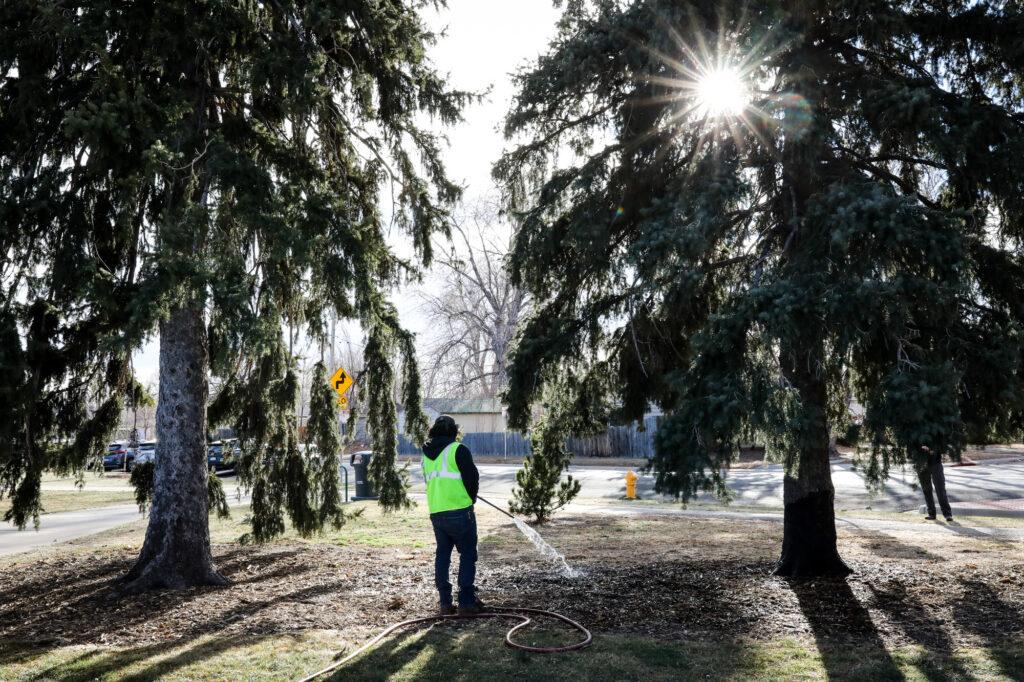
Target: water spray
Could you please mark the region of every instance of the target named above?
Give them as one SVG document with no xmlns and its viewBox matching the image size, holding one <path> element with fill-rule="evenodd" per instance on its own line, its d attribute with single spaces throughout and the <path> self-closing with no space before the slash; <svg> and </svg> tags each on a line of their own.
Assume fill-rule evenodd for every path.
<svg viewBox="0 0 1024 682">
<path fill-rule="evenodd" d="M 477 499 L 494 508 L 510 518 L 519 530 L 535 547 L 542 555 L 558 565 L 563 577 L 574 578 L 580 577 L 581 572 L 569 565 L 564 556 L 542 538 L 536 530 L 524 521 L 514 516 L 510 513 L 478 495 Z"/>
<path fill-rule="evenodd" d="M 487 607 L 484 612 L 475 614 L 430 616 L 410 619 L 391 625 L 356 650 L 327 667 L 304 678 L 299 682 L 311 682 L 335 670 L 373 647 L 393 632 L 401 628 L 413 625 L 472 618 L 511 618 L 521 621 L 506 632 L 505 645 L 511 648 L 532 653 L 556 653 L 578 650 L 589 646 L 592 641 L 592 633 L 581 624 L 561 614 L 547 610 L 531 608 Z M 527 645 L 514 641 L 515 633 L 531 624 L 532 619 L 524 614 L 553 618 L 582 633 L 585 637 L 577 642 L 568 645 L 543 647 Z M 492 507 L 511 519 L 519 529 L 545 557 L 560 563 L 563 575 L 572 578 L 580 576 L 580 572 L 570 567 L 562 555 L 552 547 L 529 525 L 509 512 L 478 495 L 477 499 Z"/>
</svg>

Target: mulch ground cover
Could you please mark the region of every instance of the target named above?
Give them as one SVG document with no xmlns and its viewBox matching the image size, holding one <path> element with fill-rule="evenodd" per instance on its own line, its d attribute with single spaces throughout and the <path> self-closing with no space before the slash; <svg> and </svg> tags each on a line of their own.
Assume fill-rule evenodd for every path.
<svg viewBox="0 0 1024 682">
<path fill-rule="evenodd" d="M 540 607 L 562 612 L 600 633 L 630 633 L 670 640 L 721 636 L 763 638 L 794 636 L 872 638 L 887 646 L 915 643 L 940 651 L 973 644 L 985 645 L 1024 638 L 1024 562 L 1018 545 L 1007 549 L 965 539 L 955 546 L 924 549 L 888 536 L 842 536 L 842 553 L 856 573 L 845 580 L 787 580 L 770 575 L 780 531 L 777 524 L 675 519 L 634 523 L 597 517 L 564 519 L 541 530 L 584 574 L 583 578 L 565 579 L 544 562 L 509 527 L 493 526 L 481 546 L 478 582 L 484 600 L 495 605 Z M 117 578 L 129 569 L 136 555 L 127 549 L 71 552 L 32 562 L 0 566 L 0 640 L 30 642 L 43 646 L 90 643 L 113 646 L 135 646 L 185 640 L 207 634 L 268 634 L 315 628 L 337 630 L 355 641 L 388 624 L 435 610 L 431 551 L 299 543 L 279 543 L 261 547 L 226 544 L 213 547 L 218 568 L 234 582 L 231 586 L 119 596 Z"/>
</svg>

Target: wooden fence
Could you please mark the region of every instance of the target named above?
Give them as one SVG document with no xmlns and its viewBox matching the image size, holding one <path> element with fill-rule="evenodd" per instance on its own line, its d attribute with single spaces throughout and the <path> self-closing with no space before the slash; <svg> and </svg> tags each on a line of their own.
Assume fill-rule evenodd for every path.
<svg viewBox="0 0 1024 682">
<path fill-rule="evenodd" d="M 568 450 L 578 457 L 608 457 L 644 459 L 653 456 L 653 439 L 657 424 L 657 417 L 649 417 L 644 420 L 644 431 L 634 425 L 609 427 L 605 433 L 586 437 L 570 437 L 566 443 Z M 476 455 L 503 456 L 520 459 L 530 454 L 529 439 L 517 432 L 478 432 L 465 434 L 462 442 Z M 400 455 L 418 455 L 422 451 L 400 433 L 398 450 Z"/>
<path fill-rule="evenodd" d="M 640 430 L 634 425 L 609 427 L 604 434 L 579 438 L 568 438 L 567 448 L 577 457 L 649 458 L 654 455 L 653 437 L 657 427 L 657 417 L 652 416 L 644 419 L 644 430 Z"/>
</svg>

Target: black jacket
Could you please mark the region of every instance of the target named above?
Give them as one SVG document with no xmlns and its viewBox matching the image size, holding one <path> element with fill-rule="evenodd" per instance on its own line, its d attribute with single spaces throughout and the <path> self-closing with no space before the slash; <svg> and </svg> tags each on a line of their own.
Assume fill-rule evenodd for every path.
<svg viewBox="0 0 1024 682">
<path fill-rule="evenodd" d="M 464 486 L 472 501 L 476 502 L 479 486 L 479 473 L 473 461 L 470 450 L 464 445 L 459 444 L 456 453 L 456 462 L 460 472 Z M 446 447 L 456 440 L 452 438 L 432 438 L 423 445 L 423 455 L 434 461 Z"/>
</svg>

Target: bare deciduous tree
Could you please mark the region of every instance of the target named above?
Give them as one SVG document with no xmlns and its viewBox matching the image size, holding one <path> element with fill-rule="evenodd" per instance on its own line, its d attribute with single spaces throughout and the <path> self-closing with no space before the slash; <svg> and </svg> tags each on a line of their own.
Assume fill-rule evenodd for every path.
<svg viewBox="0 0 1024 682">
<path fill-rule="evenodd" d="M 422 293 L 426 313 L 431 325 L 424 361 L 427 395 L 438 397 L 495 397 L 506 385 L 506 358 L 517 326 L 530 306 L 529 296 L 521 289 L 513 286 L 505 266 L 511 232 L 503 222 L 495 200 L 481 199 L 469 204 L 454 224 L 455 242 L 447 249 L 438 247 L 436 260 L 443 283 L 438 294 Z"/>
</svg>

